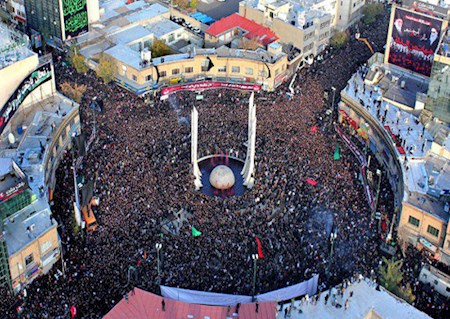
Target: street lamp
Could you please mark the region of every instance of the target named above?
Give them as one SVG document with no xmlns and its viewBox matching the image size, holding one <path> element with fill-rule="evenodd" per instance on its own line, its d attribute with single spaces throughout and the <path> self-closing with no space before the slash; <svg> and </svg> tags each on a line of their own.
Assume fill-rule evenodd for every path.
<svg viewBox="0 0 450 319">
<path fill-rule="evenodd" d="M 330 249 L 330 256 L 332 259 L 333 255 L 334 247 L 334 242 L 337 237 L 337 231 L 336 229 L 332 231 L 330 235 L 331 248 Z"/>
<path fill-rule="evenodd" d="M 155 248 L 156 246 L 157 256 L 157 266 L 158 280 L 158 284 L 160 281 L 160 255 L 159 253 L 162 247 L 162 244 L 160 243 L 156 243 Z"/>
<path fill-rule="evenodd" d="M 335 87 L 331 87 L 332 91 L 333 91 L 332 104 L 332 109 L 334 113 L 335 117 L 336 119 L 337 117 L 337 111 L 335 109 L 335 99 L 336 89 Z"/>
<path fill-rule="evenodd" d="M 252 294 L 253 298 L 253 302 L 255 299 L 256 289 L 256 285 L 257 267 L 257 261 L 259 258 L 258 254 L 252 254 L 252 256 L 251 256 L 254 262 L 254 266 L 253 281 L 253 292 Z"/>
<path fill-rule="evenodd" d="M 381 177 L 382 173 L 381 170 L 377 169 L 376 171 L 377 177 L 378 175 L 378 180 L 377 191 L 375 205 L 374 211 L 376 212 L 378 207 L 379 196 L 381 183 Z"/>
</svg>

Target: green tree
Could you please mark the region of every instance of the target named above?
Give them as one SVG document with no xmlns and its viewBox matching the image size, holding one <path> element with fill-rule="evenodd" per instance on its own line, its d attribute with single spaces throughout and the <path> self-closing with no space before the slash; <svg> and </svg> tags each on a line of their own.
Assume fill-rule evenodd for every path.
<svg viewBox="0 0 450 319">
<path fill-rule="evenodd" d="M 78 73 L 84 73 L 88 71 L 89 69 L 85 61 L 85 60 L 84 56 L 80 55 L 74 55 L 71 60 L 72 64 Z"/>
<path fill-rule="evenodd" d="M 102 78 L 105 83 L 108 83 L 112 81 L 114 77 L 115 73 L 115 66 L 112 60 L 109 58 L 102 56 L 99 61 L 99 65 L 96 70 L 96 73 L 98 77 Z"/>
<path fill-rule="evenodd" d="M 331 43 L 334 48 L 339 49 L 343 47 L 347 44 L 349 40 L 349 36 L 347 32 L 343 31 L 344 32 L 336 32 L 331 39 Z"/>
<path fill-rule="evenodd" d="M 381 285 L 394 294 L 410 303 L 412 303 L 415 299 L 411 288 L 409 284 L 405 285 L 407 286 L 402 288 L 401 283 L 403 279 L 403 274 L 401 268 L 403 264 L 403 260 L 387 260 L 384 256 L 383 258 L 384 266 L 380 266 L 380 281 Z"/>
<path fill-rule="evenodd" d="M 370 25 L 374 23 L 379 15 L 382 13 L 383 9 L 383 5 L 380 3 L 369 3 L 364 7 L 363 12 L 364 17 L 363 18 L 363 22 L 368 25 Z"/>
<path fill-rule="evenodd" d="M 198 0 L 190 0 L 190 6 L 192 9 L 196 9 L 198 5 Z"/>
<path fill-rule="evenodd" d="M 156 58 L 157 57 L 164 56 L 172 53 L 172 50 L 165 44 L 164 40 L 155 39 L 152 44 L 150 48 L 151 50 L 152 57 Z"/>
</svg>

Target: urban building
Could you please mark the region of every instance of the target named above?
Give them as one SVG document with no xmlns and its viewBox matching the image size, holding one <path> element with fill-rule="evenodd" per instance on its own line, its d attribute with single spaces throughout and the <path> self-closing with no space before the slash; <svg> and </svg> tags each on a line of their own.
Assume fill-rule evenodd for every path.
<svg viewBox="0 0 450 319">
<path fill-rule="evenodd" d="M 54 175 L 62 153 L 70 146 L 72 135 L 79 131 L 79 122 L 78 105 L 58 93 L 55 84 L 51 56 L 38 58 L 29 48 L 29 43 L 18 33 L 13 33 L 3 25 L 0 25 L 0 44 L 7 45 L 0 70 L 0 85 L 7 88 L 10 93 L 0 101 L 0 260 L 0 284 L 5 285 L 16 292 L 40 275 L 48 272 L 61 256 L 60 242 L 57 230 L 58 223 L 53 219 L 49 200 L 55 181 Z"/>
<path fill-rule="evenodd" d="M 95 70 L 102 55 L 111 59 L 115 65 L 116 73 L 115 79 L 118 84 L 139 95 L 170 85 L 180 83 L 206 80 L 237 83 L 258 84 L 265 90 L 272 90 L 283 82 L 287 76 L 288 62 L 287 55 L 282 52 L 282 47 L 279 43 L 271 41 L 276 39 L 275 35 L 266 28 L 260 27 L 266 32 L 266 37 L 255 29 L 251 29 L 255 35 L 260 35 L 266 48 L 258 48 L 254 50 L 232 49 L 222 45 L 218 48 L 202 49 L 204 39 L 188 28 L 176 23 L 177 19 L 170 20 L 170 9 L 158 3 L 149 4 L 144 1 L 138 1 L 131 4 L 117 2 L 116 7 L 100 5 L 101 17 L 88 34 L 78 37 L 77 42 L 80 48 L 80 52 L 87 60 L 89 66 Z M 155 56 L 151 49 L 155 39 L 163 40 L 168 47 L 173 50 L 173 54 L 162 56 Z M 257 24 L 250 21 L 245 20 L 252 27 Z"/>
<path fill-rule="evenodd" d="M 332 35 L 333 19 L 333 15 L 328 12 L 313 2 L 289 1 L 246 0 L 239 3 L 239 14 L 245 18 L 267 27 L 271 29 L 279 39 L 281 43 L 287 44 L 291 44 L 302 52 L 303 57 L 315 56 L 325 49 Z"/>
<path fill-rule="evenodd" d="M 426 103 L 425 104 L 425 110 L 429 111 L 433 117 L 440 121 L 447 123 L 450 123 L 450 47 L 449 49 L 450 41 L 450 30 L 448 27 L 442 37 L 440 47 L 438 51 L 435 55 L 430 77 Z"/>
<path fill-rule="evenodd" d="M 426 104 L 443 101 L 438 94 L 445 94 L 448 84 L 441 63 L 445 62 L 439 52 L 439 46 L 431 47 L 433 40 L 442 38 L 429 34 L 446 30 L 448 21 L 407 8 L 393 6 L 391 21 L 385 55 L 377 53 L 371 58 L 363 71 L 354 75 L 341 93 L 341 102 L 339 106 L 339 120 L 355 131 L 370 151 L 367 156 L 375 157 L 384 167 L 395 196 L 396 212 L 391 212 L 392 218 L 391 222 L 396 225 L 398 238 L 405 248 L 408 244 L 427 251 L 438 260 L 450 265 L 450 230 L 448 226 L 450 215 L 449 211 L 450 201 L 449 191 L 450 179 L 450 131 L 446 125 L 430 119 L 425 110 Z M 399 32 L 406 28 L 419 29 L 427 35 L 428 42 L 416 42 L 415 50 L 423 51 L 426 56 L 409 54 L 401 46 L 408 41 L 414 41 L 414 35 Z M 392 235 L 392 227 L 385 237 L 389 239 Z M 422 33 L 417 37 L 424 38 Z"/>
<path fill-rule="evenodd" d="M 258 24 L 235 13 L 212 24 L 205 32 L 205 47 L 219 47 L 231 43 L 231 47 L 237 47 L 243 39 L 252 40 L 256 41 L 260 46 L 266 48 L 268 44 L 277 41 L 278 37 L 268 28 Z"/>
<path fill-rule="evenodd" d="M 93 23 L 97 21 L 99 16 L 99 7 L 98 0 L 83 0 L 79 1 L 67 0 L 24 0 L 25 13 L 26 17 L 26 23 L 31 32 L 35 32 L 45 38 L 48 44 L 61 47 L 65 41 L 76 37 L 89 31 L 89 23 Z"/>
</svg>

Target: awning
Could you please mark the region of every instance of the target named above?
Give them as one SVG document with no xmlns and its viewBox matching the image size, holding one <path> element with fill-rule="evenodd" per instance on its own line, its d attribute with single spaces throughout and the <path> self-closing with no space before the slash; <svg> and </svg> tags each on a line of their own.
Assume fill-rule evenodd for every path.
<svg viewBox="0 0 450 319">
<path fill-rule="evenodd" d="M 436 246 L 432 244 L 424 238 L 422 237 L 419 238 L 419 243 L 420 243 L 425 247 L 434 253 L 438 252 L 437 251 L 437 247 Z"/>
</svg>

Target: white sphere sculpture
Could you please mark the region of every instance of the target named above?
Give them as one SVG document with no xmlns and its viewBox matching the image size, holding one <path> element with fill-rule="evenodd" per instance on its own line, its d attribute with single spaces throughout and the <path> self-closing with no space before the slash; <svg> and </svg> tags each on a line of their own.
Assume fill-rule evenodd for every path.
<svg viewBox="0 0 450 319">
<path fill-rule="evenodd" d="M 223 190 L 231 188 L 235 183 L 235 177 L 233 171 L 228 167 L 224 165 L 219 165 L 213 169 L 210 175 L 209 181 L 212 186 L 217 189 Z"/>
</svg>

